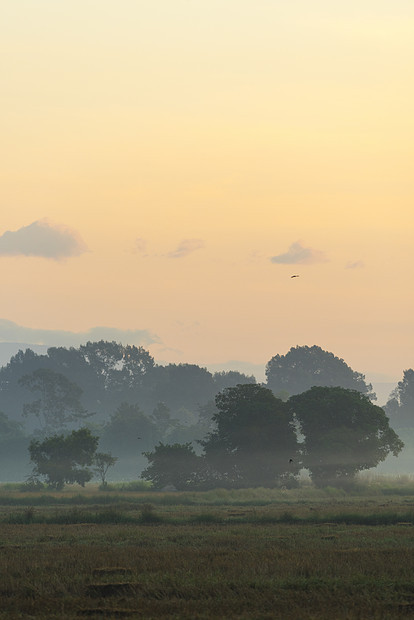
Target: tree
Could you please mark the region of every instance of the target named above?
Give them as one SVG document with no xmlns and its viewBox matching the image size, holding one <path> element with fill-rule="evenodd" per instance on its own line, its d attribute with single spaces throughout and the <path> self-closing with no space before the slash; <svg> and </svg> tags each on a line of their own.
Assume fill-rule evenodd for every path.
<svg viewBox="0 0 414 620">
<path fill-rule="evenodd" d="M 82 486 L 93 477 L 90 468 L 93 462 L 99 439 L 97 436 L 93 436 L 90 430 L 86 428 L 82 428 L 76 431 L 72 431 L 69 435 L 54 435 L 46 438 L 42 441 L 38 440 L 31 440 L 29 447 L 30 459 L 35 465 L 33 472 L 34 478 L 43 477 L 50 487 L 58 490 L 62 489 L 65 483 L 72 484 L 76 482 Z"/>
<path fill-rule="evenodd" d="M 197 486 L 201 472 L 203 468 L 203 459 L 195 454 L 194 450 L 190 443 L 180 444 L 163 444 L 161 441 L 152 452 L 145 452 L 144 454 L 149 462 L 148 467 L 141 473 L 141 477 L 146 480 L 150 481 L 155 489 L 161 489 L 172 484 L 177 490 L 184 490 Z"/>
<path fill-rule="evenodd" d="M 403 371 L 403 379 L 398 384 L 391 394 L 389 399 L 385 407 L 386 412 L 389 416 L 393 425 L 397 428 L 412 427 L 414 426 L 414 369 L 408 369 Z"/>
<path fill-rule="evenodd" d="M 11 419 L 4 413 L 0 410 L 0 468 L 2 480 L 14 480 L 25 476 L 26 474 L 24 465 L 26 461 L 27 450 L 29 441 L 22 429 L 22 425 Z"/>
<path fill-rule="evenodd" d="M 165 366 L 156 366 L 150 377 L 152 393 L 156 398 L 156 402 L 163 402 L 173 411 L 174 417 L 180 409 L 194 410 L 201 403 L 206 402 L 214 396 L 216 392 L 214 387 L 213 376 L 206 368 L 202 368 L 194 364 L 169 364 Z"/>
<path fill-rule="evenodd" d="M 218 393 L 224 389 L 228 387 L 234 387 L 240 384 L 256 383 L 256 378 L 252 375 L 247 375 L 238 371 L 221 371 L 213 373 L 213 377 L 214 385 L 216 393 Z"/>
<path fill-rule="evenodd" d="M 356 390 L 366 395 L 372 400 L 377 400 L 370 384 L 365 384 L 365 375 L 354 371 L 340 358 L 318 346 L 300 346 L 292 347 L 286 355 L 276 355 L 267 363 L 266 368 L 267 385 L 275 393 L 285 391 L 290 395 L 298 394 L 307 390 L 314 386 L 339 387 Z"/>
<path fill-rule="evenodd" d="M 23 412 L 25 416 L 35 415 L 41 423 L 43 432 L 51 432 L 61 430 L 68 424 L 72 422 L 78 422 L 92 415 L 85 410 L 80 402 L 82 391 L 80 387 L 70 381 L 63 375 L 48 369 L 41 368 L 34 371 L 29 375 L 25 375 L 18 381 L 21 386 L 39 395 L 39 398 L 32 402 L 24 405 Z"/>
<path fill-rule="evenodd" d="M 345 483 L 352 480 L 357 472 L 374 467 L 384 460 L 389 453 L 396 455 L 402 450 L 403 443 L 389 425 L 389 421 L 383 409 L 371 403 L 368 397 L 355 390 L 349 390 L 339 387 L 314 387 L 304 393 L 290 397 L 288 405 L 298 421 L 301 432 L 304 436 L 303 466 L 309 469 L 313 482 L 319 486 L 336 485 Z"/>
<path fill-rule="evenodd" d="M 80 346 L 79 351 L 83 358 L 101 380 L 105 390 L 112 391 L 121 391 L 141 385 L 143 376 L 152 370 L 154 366 L 154 360 L 147 350 L 131 345 L 124 346 L 120 343 L 114 341 L 110 342 L 102 340 L 98 342 L 89 342 L 85 345 Z"/>
<path fill-rule="evenodd" d="M 0 443 L 5 444 L 16 439 L 20 439 L 25 437 L 20 423 L 10 419 L 4 412 L 0 411 Z"/>
<path fill-rule="evenodd" d="M 298 446 L 292 417 L 287 404 L 276 398 L 270 390 L 260 385 L 246 384 L 227 388 L 216 396 L 217 413 L 212 417 L 218 427 L 202 443 L 208 463 L 218 472 L 223 482 L 231 486 L 272 486 L 292 484 L 299 470 L 297 455 Z"/>
<path fill-rule="evenodd" d="M 114 466 L 119 458 L 113 456 L 108 453 L 97 452 L 93 458 L 94 470 L 95 474 L 101 479 L 102 488 L 107 486 L 107 482 L 106 478 L 109 468 Z"/>
<path fill-rule="evenodd" d="M 176 428 L 178 424 L 178 420 L 171 417 L 170 409 L 163 402 L 159 402 L 153 410 L 151 418 L 156 428 L 157 434 L 164 440 L 168 434 Z"/>
<path fill-rule="evenodd" d="M 156 429 L 154 424 L 141 410 L 137 404 L 131 404 L 124 402 L 119 405 L 116 411 L 111 417 L 107 425 L 105 426 L 102 438 L 102 444 L 110 449 L 116 449 L 123 457 L 128 456 L 135 455 L 137 451 L 137 447 L 146 448 L 154 445 L 154 438 L 156 434 Z"/>
<path fill-rule="evenodd" d="M 41 367 L 46 367 L 47 361 L 47 357 L 38 355 L 30 349 L 26 349 L 25 351 L 19 350 L 17 354 L 12 356 L 8 364 L 0 368 L 0 409 L 7 412 L 9 417 L 17 421 L 22 421 L 22 415 L 23 407 L 28 397 L 28 393 L 21 385 L 19 381 L 23 375 L 31 374 L 35 370 Z"/>
</svg>

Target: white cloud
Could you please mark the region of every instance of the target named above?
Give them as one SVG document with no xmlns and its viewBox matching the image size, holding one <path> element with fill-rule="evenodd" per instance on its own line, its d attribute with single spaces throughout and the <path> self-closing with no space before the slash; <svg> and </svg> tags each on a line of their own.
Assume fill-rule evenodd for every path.
<svg viewBox="0 0 414 620">
<path fill-rule="evenodd" d="M 0 237 L 0 256 L 15 256 L 20 255 L 42 257 L 56 260 L 79 255 L 86 251 L 86 247 L 78 233 L 64 226 L 52 224 L 45 220 L 38 220 L 15 231 L 6 231 Z"/>
<path fill-rule="evenodd" d="M 181 258 L 186 256 L 195 251 L 204 247 L 205 245 L 203 240 L 199 239 L 183 239 L 179 244 L 175 250 L 167 254 L 167 258 Z"/>
<path fill-rule="evenodd" d="M 55 330 L 39 329 L 21 326 L 11 321 L 4 319 L 0 319 L 0 342 L 20 342 L 50 346 L 72 346 L 76 347 L 88 341 L 97 341 L 101 340 L 121 342 L 125 344 L 140 346 L 160 342 L 159 337 L 147 330 L 125 330 L 103 326 L 95 327 L 83 332 L 75 332 L 63 330 Z"/>
<path fill-rule="evenodd" d="M 277 264 L 311 264 L 325 262 L 327 261 L 324 252 L 307 247 L 304 247 L 300 241 L 298 241 L 291 244 L 287 252 L 271 257 L 270 262 Z"/>
</svg>

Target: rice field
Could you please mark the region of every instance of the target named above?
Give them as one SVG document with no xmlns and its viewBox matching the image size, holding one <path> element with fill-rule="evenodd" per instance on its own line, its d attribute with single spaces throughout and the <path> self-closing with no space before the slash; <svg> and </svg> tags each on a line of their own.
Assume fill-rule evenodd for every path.
<svg viewBox="0 0 414 620">
<path fill-rule="evenodd" d="M 380 619 L 414 616 L 414 495 L 406 484 L 406 495 L 395 483 L 393 495 L 384 484 L 367 490 L 366 495 L 316 490 L 310 487 L 289 491 L 259 489 L 238 491 L 218 490 L 206 493 L 131 493 L 115 490 L 107 494 L 92 487 L 79 492 L 69 488 L 60 493 L 22 493 L 17 489 L 0 487 L 0 618 L 88 618 L 201 619 L 213 618 L 262 619 Z"/>
</svg>

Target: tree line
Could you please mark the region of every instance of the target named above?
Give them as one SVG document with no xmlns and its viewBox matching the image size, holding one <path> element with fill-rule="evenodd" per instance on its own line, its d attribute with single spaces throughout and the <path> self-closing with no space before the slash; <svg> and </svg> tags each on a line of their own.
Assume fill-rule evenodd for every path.
<svg viewBox="0 0 414 620">
<path fill-rule="evenodd" d="M 318 486 L 345 486 L 353 482 L 358 471 L 375 467 L 391 453 L 397 456 L 404 444 L 390 427 L 384 410 L 371 402 L 366 395 L 356 391 L 338 387 L 314 387 L 304 393 L 291 397 L 287 402 L 275 397 L 271 390 L 260 385 L 246 384 L 224 389 L 215 398 L 217 410 L 213 417 L 215 428 L 200 442 L 203 453 L 197 456 L 191 443 L 157 444 L 153 451 L 144 453 L 149 463 L 141 477 L 150 482 L 154 489 L 203 490 L 218 487 L 232 488 L 249 487 L 277 487 L 290 488 L 297 485 L 299 473 L 302 468 L 308 469 L 313 482 Z M 32 440 L 29 447 L 31 458 L 35 465 L 33 472 L 33 480 L 44 479 L 52 487 L 58 489 L 65 483 L 77 482 L 83 486 L 93 475 L 89 466 L 94 465 L 105 486 L 107 469 L 117 460 L 110 454 L 96 453 L 99 437 L 92 435 L 89 429 L 84 428 L 67 435 L 55 435 L 41 440 Z"/>
<path fill-rule="evenodd" d="M 86 427 L 99 437 L 99 450 L 120 455 L 117 467 L 119 475 L 130 475 L 146 465 L 143 453 L 151 454 L 156 445 L 190 445 L 196 457 L 213 450 L 202 444 L 207 436 L 218 427 L 218 394 L 237 385 L 250 385 L 252 390 L 263 386 L 282 402 L 286 402 L 314 387 L 338 387 L 355 391 L 370 401 L 375 400 L 375 394 L 363 374 L 352 370 L 343 360 L 317 346 L 293 346 L 286 355 L 276 355 L 266 364 L 266 383 L 260 387 L 254 378 L 236 371 L 213 373 L 194 364 L 176 364 L 158 365 L 146 349 L 112 342 L 90 342 L 77 348 L 51 347 L 44 356 L 29 350 L 18 352 L 0 371 L 0 469 L 15 460 L 24 445 L 27 452 L 28 439 L 64 434 Z M 414 418 L 414 371 L 406 370 L 401 381 L 392 394 L 385 410 L 390 417 L 392 426 L 411 425 Z"/>
</svg>

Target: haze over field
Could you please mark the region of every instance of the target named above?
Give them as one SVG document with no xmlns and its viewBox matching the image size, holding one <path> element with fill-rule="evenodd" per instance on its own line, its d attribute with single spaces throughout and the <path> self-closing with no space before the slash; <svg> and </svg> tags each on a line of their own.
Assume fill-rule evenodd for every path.
<svg viewBox="0 0 414 620">
<path fill-rule="evenodd" d="M 413 364 L 414 186 L 412 171 L 414 132 L 413 114 L 414 5 L 406 0 L 327 1 L 179 0 L 104 0 L 15 2 L 4 0 L 0 8 L 0 39 L 4 65 L 2 115 L 0 258 L 3 283 L 0 342 L 74 347 L 88 340 L 113 340 L 147 347 L 157 360 L 214 365 L 239 360 L 262 367 L 276 353 L 285 354 L 292 346 L 317 344 L 341 357 L 371 380 L 394 382 Z"/>
</svg>

